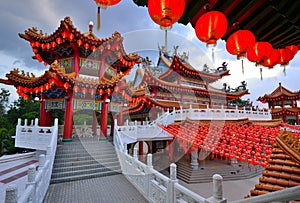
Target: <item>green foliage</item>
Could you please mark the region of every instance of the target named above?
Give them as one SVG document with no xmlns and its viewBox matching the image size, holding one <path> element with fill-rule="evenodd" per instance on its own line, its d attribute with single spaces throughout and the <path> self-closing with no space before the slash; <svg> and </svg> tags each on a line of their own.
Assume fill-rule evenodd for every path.
<svg viewBox="0 0 300 203">
<path fill-rule="evenodd" d="M 2 117 L 6 112 L 6 108 L 8 107 L 9 95 L 10 95 L 9 91 L 2 88 L 1 87 L 0 98 L 0 116 Z"/>
<path fill-rule="evenodd" d="M 16 149 L 15 150 L 14 144 L 14 140 L 11 136 L 9 131 L 5 128 L 0 128 L 0 156 L 4 155 L 5 154 L 9 154 L 14 153 Z"/>
</svg>

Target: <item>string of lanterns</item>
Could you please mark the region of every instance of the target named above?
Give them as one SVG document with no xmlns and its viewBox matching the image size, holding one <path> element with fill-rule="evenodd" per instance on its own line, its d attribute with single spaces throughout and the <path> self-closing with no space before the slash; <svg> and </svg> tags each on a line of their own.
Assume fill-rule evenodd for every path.
<svg viewBox="0 0 300 203">
<path fill-rule="evenodd" d="M 268 42 L 256 42 L 255 36 L 251 31 L 240 29 L 229 36 L 226 42 L 226 48 L 229 53 L 237 56 L 237 59 L 242 59 L 246 57 L 249 61 L 254 62 L 256 66 L 262 66 L 272 68 L 276 65 L 279 64 L 285 67 L 291 61 L 298 51 L 298 46 L 292 45 L 279 49 L 273 49 L 272 45 Z M 227 30 L 228 23 L 225 15 L 219 11 L 209 11 L 209 5 L 205 5 L 206 13 L 200 16 L 195 25 L 195 33 L 199 40 L 205 43 L 208 47 L 212 47 L 216 46 L 218 40 L 224 36 Z M 148 0 L 148 11 L 151 18 L 154 22 L 162 27 L 170 27 L 179 20 L 184 11 L 185 0 L 178 0 L 174 1 L 168 0 Z M 262 80 L 262 70 L 260 67 L 261 78 Z M 242 69 L 243 67 L 243 60 L 242 62 Z"/>
</svg>

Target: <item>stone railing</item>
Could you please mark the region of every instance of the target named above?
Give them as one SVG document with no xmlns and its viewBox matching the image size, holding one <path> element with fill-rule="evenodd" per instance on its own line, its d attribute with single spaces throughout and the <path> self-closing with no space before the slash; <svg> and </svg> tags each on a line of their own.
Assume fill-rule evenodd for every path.
<svg viewBox="0 0 300 203">
<path fill-rule="evenodd" d="M 142 163 L 138 159 L 137 153 L 137 149 L 134 149 L 134 154 L 132 158 L 127 152 L 126 145 L 122 140 L 122 136 L 116 129 L 114 136 L 114 143 L 117 154 L 121 165 L 122 171 L 125 176 L 139 191 L 150 202 L 156 203 L 159 202 L 173 203 L 174 202 L 197 202 L 201 203 L 220 202 L 226 202 L 222 194 L 222 177 L 219 175 L 215 175 L 213 178 L 214 185 L 213 192 L 213 196 L 207 199 L 191 191 L 178 183 L 176 176 L 176 164 L 170 164 L 170 178 L 165 176 L 154 169 L 152 163 L 152 154 L 147 154 L 147 164 Z"/>
<path fill-rule="evenodd" d="M 41 150 L 39 144 L 39 150 L 45 151 L 45 154 L 41 154 L 39 157 L 38 171 L 35 167 L 29 167 L 28 172 L 28 179 L 25 190 L 18 199 L 18 194 L 17 187 L 11 185 L 7 187 L 6 192 L 5 203 L 16 203 L 14 202 L 23 203 L 31 202 L 34 203 L 38 203 L 43 202 L 43 200 L 49 187 L 52 171 L 56 150 L 57 145 L 58 123 L 58 119 L 55 119 L 54 126 L 50 128 L 40 127 L 34 124 L 35 128 L 44 129 L 51 129 L 51 134 L 47 134 L 50 138 L 48 146 Z M 29 133 L 36 133 L 40 131 L 32 128 L 32 132 L 27 132 L 26 136 L 35 143 L 36 141 L 31 137 L 39 137 Z M 20 128 L 20 119 L 18 123 L 17 130 Z M 31 129 L 29 128 L 23 127 L 26 129 Z M 29 146 L 33 146 L 30 143 Z M 18 137 L 18 133 L 16 137 Z M 37 118 L 36 121 L 37 124 Z"/>
<path fill-rule="evenodd" d="M 170 177 L 165 176 L 154 169 L 152 163 L 152 154 L 147 154 L 147 165 L 138 160 L 137 150 L 135 147 L 133 156 L 128 155 L 127 145 L 123 138 L 123 134 L 117 130 L 119 126 L 115 125 L 114 138 L 114 145 L 121 165 L 122 171 L 125 176 L 144 196 L 148 201 L 153 203 L 160 202 L 172 203 L 179 202 L 209 203 L 217 202 L 222 203 L 228 202 L 223 196 L 222 177 L 216 173 L 213 177 L 212 197 L 206 199 L 183 186 L 179 184 L 176 175 L 176 164 L 170 164 Z M 233 201 L 235 203 L 269 203 L 273 202 L 280 203 L 286 203 L 290 201 L 300 199 L 300 186 L 297 186 L 283 190 L 255 197 Z"/>
<path fill-rule="evenodd" d="M 52 140 L 55 129 L 57 135 L 57 130 L 58 126 L 47 127 L 39 126 L 38 125 L 38 119 L 35 119 L 34 122 L 32 120 L 30 125 L 27 124 L 27 119 L 24 120 L 24 125 L 21 125 L 21 119 L 18 119 L 18 123 L 16 127 L 15 146 L 18 147 L 23 148 L 27 148 L 39 150 L 46 150 L 46 149 L 50 144 Z"/>
<path fill-rule="evenodd" d="M 175 113 L 175 121 L 186 120 L 184 119 L 188 118 L 192 120 L 235 120 L 247 118 L 250 120 L 271 120 L 272 116 L 270 110 L 259 109 L 255 110 L 246 110 L 245 108 L 241 109 L 237 108 L 233 109 L 226 109 L 222 106 L 219 108 L 204 108 L 192 109 L 192 108 L 176 110 Z"/>
</svg>

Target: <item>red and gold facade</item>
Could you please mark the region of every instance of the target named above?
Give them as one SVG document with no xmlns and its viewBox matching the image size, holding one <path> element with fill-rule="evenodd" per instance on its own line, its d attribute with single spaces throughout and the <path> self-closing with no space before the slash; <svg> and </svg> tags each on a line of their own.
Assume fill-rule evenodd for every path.
<svg viewBox="0 0 300 203">
<path fill-rule="evenodd" d="M 258 98 L 258 102 L 259 101 L 263 103 L 268 103 L 269 108 L 271 109 L 273 119 L 274 118 L 282 118 L 283 122 L 285 122 L 285 123 L 289 120 L 295 120 L 295 122 L 298 126 L 299 122 L 300 109 L 297 105 L 297 102 L 300 98 L 300 92 L 293 92 L 284 87 L 279 82 L 279 86 L 271 93 Z"/>
<path fill-rule="evenodd" d="M 140 114 L 142 120 L 145 114 L 150 114 L 151 120 L 156 117 L 157 111 L 165 111 L 169 109 L 189 108 L 191 106 L 194 108 L 205 108 L 208 106 L 228 106 L 229 102 L 237 99 L 248 93 L 248 90 L 244 87 L 243 89 L 234 91 L 227 91 L 224 89 L 218 89 L 211 86 L 210 84 L 216 82 L 224 76 L 230 75 L 228 70 L 214 71 L 199 71 L 195 69 L 185 60 L 176 54 L 171 57 L 161 53 L 157 65 L 158 68 L 164 69 L 161 74 L 154 76 L 152 69 L 143 68 L 139 68 L 137 71 L 131 88 L 128 86 L 124 86 L 122 93 L 125 98 L 128 102 L 128 106 L 127 113 L 132 114 Z M 138 116 L 134 118 L 140 120 Z"/>
<path fill-rule="evenodd" d="M 116 31 L 111 37 L 100 39 L 93 33 L 93 25 L 91 24 L 88 32 L 82 33 L 75 27 L 69 17 L 66 17 L 60 24 L 57 30 L 50 35 L 44 34 L 42 31 L 38 32 L 36 28 L 27 29 L 24 34 L 19 34 L 19 36 L 29 42 L 34 54 L 33 58 L 46 65 L 51 64 L 48 70 L 41 76 L 37 77 L 32 74 L 21 72 L 17 69 L 15 69 L 6 75 L 7 79 L 1 79 L 2 83 L 15 86 L 19 95 L 26 99 L 31 99 L 38 98 L 41 104 L 40 113 L 40 126 L 51 125 L 51 111 L 57 109 L 64 110 L 65 114 L 64 125 L 64 132 L 63 137 L 64 141 L 72 141 L 72 135 L 73 112 L 79 110 L 91 110 L 101 112 L 100 137 L 106 137 L 108 111 L 111 95 L 118 88 L 118 84 L 123 77 L 129 73 L 131 69 L 139 60 L 139 56 L 135 53 L 131 54 L 126 54 L 122 42 L 124 38 Z"/>
</svg>

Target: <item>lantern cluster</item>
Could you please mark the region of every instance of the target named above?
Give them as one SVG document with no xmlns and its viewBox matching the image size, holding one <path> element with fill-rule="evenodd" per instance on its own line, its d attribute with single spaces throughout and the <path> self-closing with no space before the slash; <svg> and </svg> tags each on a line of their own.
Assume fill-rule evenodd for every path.
<svg viewBox="0 0 300 203">
<path fill-rule="evenodd" d="M 48 81 L 50 82 L 43 84 L 45 85 L 40 85 L 36 87 L 32 88 L 31 88 L 20 86 L 17 87 L 17 93 L 25 99 L 28 99 L 29 98 L 28 94 L 35 94 L 44 93 L 42 92 L 46 91 L 51 88 L 54 84 L 54 82 L 50 80 Z"/>
<path fill-rule="evenodd" d="M 275 138 L 280 134 L 280 127 L 273 128 L 256 125 L 240 124 L 222 124 L 218 125 L 218 123 L 212 124 L 207 124 L 205 121 L 196 123 L 189 121 L 180 125 L 176 124 L 172 124 L 167 126 L 160 125 L 163 129 L 174 136 L 178 141 L 183 149 L 187 152 L 200 149 L 211 153 L 212 157 L 217 156 L 221 158 L 233 160 L 233 159 L 255 165 L 259 164 L 264 167 L 268 164 L 274 143 Z"/>
</svg>

